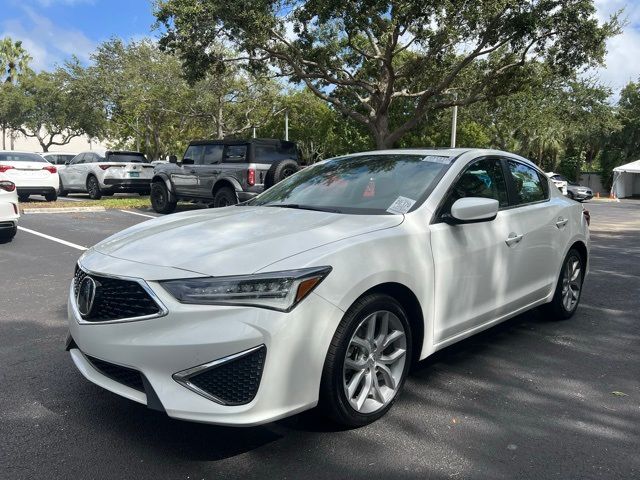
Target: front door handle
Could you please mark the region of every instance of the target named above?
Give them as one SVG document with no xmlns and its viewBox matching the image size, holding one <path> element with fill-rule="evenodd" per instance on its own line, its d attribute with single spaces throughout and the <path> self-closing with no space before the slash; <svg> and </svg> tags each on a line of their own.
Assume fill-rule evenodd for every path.
<svg viewBox="0 0 640 480">
<path fill-rule="evenodd" d="M 511 232 L 505 242 L 509 247 L 516 245 L 523 239 L 523 235 L 522 234 L 518 234 Z"/>
<path fill-rule="evenodd" d="M 558 229 L 561 229 L 565 227 L 568 222 L 568 219 L 562 217 L 558 217 L 558 218 L 555 224 Z"/>
</svg>

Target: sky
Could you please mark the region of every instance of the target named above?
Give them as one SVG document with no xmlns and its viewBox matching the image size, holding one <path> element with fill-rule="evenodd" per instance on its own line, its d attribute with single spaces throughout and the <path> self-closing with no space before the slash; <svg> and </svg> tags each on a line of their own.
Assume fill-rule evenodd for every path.
<svg viewBox="0 0 640 480">
<path fill-rule="evenodd" d="M 152 6 L 150 0 L 0 0 L 0 38 L 7 36 L 21 40 L 33 58 L 32 67 L 37 70 L 49 69 L 74 54 L 87 63 L 91 53 L 99 43 L 115 36 L 128 40 L 159 35 L 153 29 L 154 18 L 152 14 Z M 615 98 L 620 89 L 630 81 L 640 78 L 640 0 L 595 0 L 599 18 L 603 20 L 624 7 L 627 23 L 622 34 L 608 41 L 607 65 L 594 72 L 604 84 L 613 89 Z"/>
</svg>

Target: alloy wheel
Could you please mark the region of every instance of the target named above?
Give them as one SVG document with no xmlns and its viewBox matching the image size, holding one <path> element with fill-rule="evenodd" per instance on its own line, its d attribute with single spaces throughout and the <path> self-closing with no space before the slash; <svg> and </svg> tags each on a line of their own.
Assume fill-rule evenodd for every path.
<svg viewBox="0 0 640 480">
<path fill-rule="evenodd" d="M 582 271 L 580 259 L 573 254 L 566 262 L 562 278 L 562 302 L 563 306 L 567 312 L 571 312 L 576 306 L 579 300 L 582 283 Z"/>
<path fill-rule="evenodd" d="M 406 359 L 407 340 L 405 330 L 401 321 L 394 313 L 387 311 L 376 311 L 365 318 L 356 329 L 349 343 L 343 365 L 343 385 L 345 394 L 349 403 L 353 409 L 360 413 L 367 414 L 373 413 L 383 408 L 392 401 L 398 391 L 404 370 Z"/>
</svg>

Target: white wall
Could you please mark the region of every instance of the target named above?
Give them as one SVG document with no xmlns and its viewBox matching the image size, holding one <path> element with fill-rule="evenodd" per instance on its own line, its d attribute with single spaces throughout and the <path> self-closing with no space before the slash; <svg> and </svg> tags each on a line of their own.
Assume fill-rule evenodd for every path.
<svg viewBox="0 0 640 480">
<path fill-rule="evenodd" d="M 107 148 L 106 144 L 95 140 L 90 141 L 87 136 L 73 138 L 68 144 L 62 146 L 52 145 L 48 151 L 55 151 L 71 153 L 77 153 L 98 148 Z M 12 143 L 9 132 L 7 132 L 5 138 L 6 150 L 12 150 L 36 152 L 41 152 L 42 148 L 36 138 L 26 137 L 20 133 L 16 132 Z M 2 134 L 0 131 L 0 149 L 2 149 Z"/>
</svg>

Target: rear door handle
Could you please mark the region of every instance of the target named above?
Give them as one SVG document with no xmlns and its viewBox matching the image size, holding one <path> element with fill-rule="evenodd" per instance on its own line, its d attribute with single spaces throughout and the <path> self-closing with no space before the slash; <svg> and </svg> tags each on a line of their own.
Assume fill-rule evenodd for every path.
<svg viewBox="0 0 640 480">
<path fill-rule="evenodd" d="M 511 232 L 505 242 L 509 247 L 516 245 L 523 239 L 523 235 L 522 234 L 518 234 Z"/>
<path fill-rule="evenodd" d="M 555 224 L 558 229 L 561 229 L 565 227 L 568 222 L 568 219 L 560 217 L 559 217 L 556 222 Z"/>
</svg>

